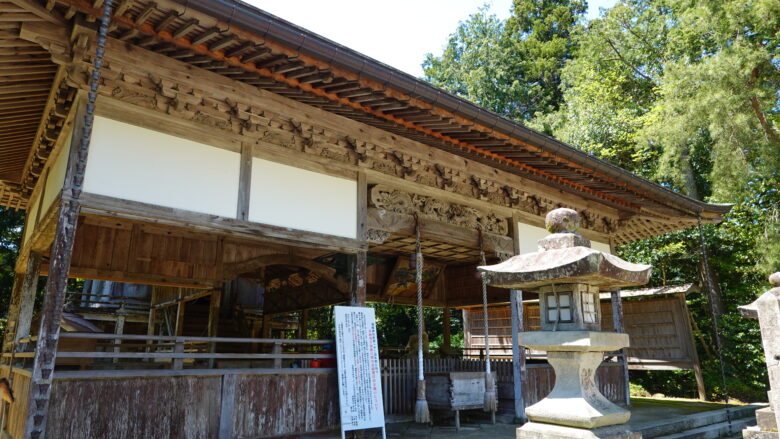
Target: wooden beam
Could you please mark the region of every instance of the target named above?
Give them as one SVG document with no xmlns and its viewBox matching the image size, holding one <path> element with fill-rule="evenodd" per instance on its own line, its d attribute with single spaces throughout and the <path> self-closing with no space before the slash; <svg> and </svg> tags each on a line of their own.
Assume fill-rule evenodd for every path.
<svg viewBox="0 0 780 439">
<path fill-rule="evenodd" d="M 423 218 L 419 218 L 421 235 L 430 240 L 467 247 L 475 249 L 479 248 L 479 233 L 475 228 L 474 230 L 430 220 Z M 415 218 L 411 215 L 392 212 L 372 207 L 367 209 L 367 229 L 381 230 L 398 236 L 414 236 Z M 490 233 L 484 233 L 485 239 L 485 252 L 508 253 L 513 253 L 512 239 L 508 237 Z"/>
<path fill-rule="evenodd" d="M 277 243 L 308 248 L 318 248 L 351 253 L 364 249 L 366 245 L 354 239 L 267 225 L 184 210 L 89 193 L 85 193 L 81 196 L 84 213 L 123 218 L 143 222 L 149 222 L 206 231 L 228 236 L 235 236 L 260 241 Z"/>
</svg>

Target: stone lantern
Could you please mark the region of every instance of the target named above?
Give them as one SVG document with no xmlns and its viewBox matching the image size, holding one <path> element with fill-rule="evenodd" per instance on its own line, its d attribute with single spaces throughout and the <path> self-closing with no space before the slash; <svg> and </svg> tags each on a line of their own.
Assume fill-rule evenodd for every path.
<svg viewBox="0 0 780 439">
<path fill-rule="evenodd" d="M 769 276 L 769 280 L 772 287 L 751 304 L 739 307 L 741 314 L 746 317 L 758 319 L 768 372 L 770 389 L 768 393 L 769 407 L 763 408 L 756 411 L 757 426 L 751 427 L 743 431 L 743 438 L 748 439 L 775 439 L 780 438 L 780 326 L 780 271 Z"/>
<path fill-rule="evenodd" d="M 629 345 L 628 334 L 601 331 L 601 318 L 599 292 L 645 284 L 649 279 L 651 266 L 629 263 L 615 256 L 592 249 L 589 240 L 578 234 L 579 216 L 575 210 L 560 208 L 547 213 L 546 226 L 551 234 L 538 241 L 538 252 L 519 255 L 495 265 L 478 267 L 490 286 L 538 292 L 540 303 L 541 331 L 519 333 L 520 344 L 531 349 L 547 352 L 548 361 L 555 370 L 556 380 L 553 390 L 547 397 L 526 409 L 526 415 L 530 421 L 517 430 L 517 439 L 627 438 L 634 439 L 641 438 L 641 433 L 631 433 L 626 424 L 630 417 L 629 411 L 614 404 L 600 393 L 595 383 L 595 374 L 606 352 L 616 351 Z"/>
</svg>

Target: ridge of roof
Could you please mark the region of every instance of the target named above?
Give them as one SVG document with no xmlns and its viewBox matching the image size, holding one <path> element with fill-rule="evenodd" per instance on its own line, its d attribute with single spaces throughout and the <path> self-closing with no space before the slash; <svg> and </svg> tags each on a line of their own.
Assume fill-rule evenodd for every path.
<svg viewBox="0 0 780 439">
<path fill-rule="evenodd" d="M 690 198 L 575 148 L 559 140 L 469 102 L 463 98 L 441 89 L 411 75 L 317 34 L 240 0 L 172 0 L 188 8 L 192 8 L 226 23 L 260 33 L 265 37 L 292 48 L 303 54 L 322 59 L 335 66 L 348 70 L 418 99 L 489 127 L 506 135 L 532 143 L 562 157 L 590 167 L 611 177 L 629 182 L 667 201 L 683 207 L 692 213 L 700 214 L 704 212 L 723 214 L 731 210 L 732 204 L 712 204 Z"/>
</svg>

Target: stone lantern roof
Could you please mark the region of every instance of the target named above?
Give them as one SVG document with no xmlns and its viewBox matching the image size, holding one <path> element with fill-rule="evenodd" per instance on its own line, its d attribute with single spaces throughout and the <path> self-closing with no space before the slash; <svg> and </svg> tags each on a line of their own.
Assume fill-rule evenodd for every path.
<svg viewBox="0 0 780 439">
<path fill-rule="evenodd" d="M 505 288 L 532 290 L 546 285 L 555 284 L 582 283 L 598 287 L 603 290 L 647 284 L 651 270 L 651 265 L 630 263 L 616 256 L 590 248 L 590 241 L 577 233 L 579 226 L 579 214 L 572 209 L 560 208 L 549 212 L 546 218 L 546 229 L 552 233 L 538 242 L 538 251 L 534 253 L 518 255 L 498 264 L 478 267 L 486 278 L 489 285 Z"/>
</svg>

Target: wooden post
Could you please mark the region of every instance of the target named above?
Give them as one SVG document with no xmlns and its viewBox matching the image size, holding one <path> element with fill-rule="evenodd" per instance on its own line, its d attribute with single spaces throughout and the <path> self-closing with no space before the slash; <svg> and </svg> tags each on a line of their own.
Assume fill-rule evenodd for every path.
<svg viewBox="0 0 780 439">
<path fill-rule="evenodd" d="M 81 193 L 86 165 L 91 126 L 87 124 L 86 106 L 82 96 L 74 101 L 75 114 L 73 124 L 71 146 L 61 199 L 57 206 L 57 222 L 50 254 L 50 260 L 43 304 L 40 314 L 40 324 L 33 363 L 30 391 L 24 437 L 34 439 L 45 438 L 45 429 L 59 337 L 63 305 L 65 298 L 77 223 L 80 211 L 79 198 Z"/>
<path fill-rule="evenodd" d="M 150 305 L 148 318 L 147 331 L 147 336 L 154 336 L 155 334 L 156 319 L 157 309 L 155 305 L 157 301 L 157 288 L 154 286 L 152 286 L 150 296 Z M 147 352 L 151 352 L 151 349 L 153 344 L 153 340 L 147 340 Z M 146 359 L 143 361 L 151 361 L 154 359 Z"/>
<path fill-rule="evenodd" d="M 362 250 L 356 253 L 353 257 L 353 266 L 351 270 L 352 274 L 351 289 L 351 295 L 350 306 L 357 306 L 362 307 L 366 305 L 366 281 L 367 255 L 366 251 Z"/>
<path fill-rule="evenodd" d="M 513 380 L 514 395 L 515 417 L 523 422 L 526 421 L 523 391 L 523 385 L 525 378 L 525 364 L 526 360 L 525 355 L 525 349 L 519 345 L 519 333 L 524 330 L 523 323 L 523 305 L 522 301 L 523 294 L 521 290 L 510 290 L 510 303 L 512 334 Z"/>
<path fill-rule="evenodd" d="M 523 294 L 521 290 L 510 290 L 510 306 L 512 338 L 513 378 L 513 390 L 514 396 L 515 418 L 522 422 L 526 422 L 524 396 L 523 394 L 526 375 L 526 355 L 525 348 L 521 347 L 519 341 L 519 333 L 524 331 L 523 302 Z M 516 214 L 511 217 L 511 227 L 513 242 L 513 248 L 515 255 L 519 255 L 521 251 L 519 243 L 519 218 Z"/>
<path fill-rule="evenodd" d="M 125 322 L 126 318 L 126 312 L 123 304 L 117 312 L 117 316 L 115 324 L 115 329 L 114 333 L 117 335 L 122 335 L 124 331 Z M 118 339 L 114 339 L 114 346 L 113 351 L 118 354 L 121 350 L 120 346 L 122 341 L 119 337 Z M 115 357 L 112 361 L 114 363 L 118 363 L 119 359 Z"/>
<path fill-rule="evenodd" d="M 613 322 L 613 327 L 615 332 L 622 333 L 624 332 L 623 321 L 623 313 L 622 300 L 620 294 L 620 290 L 611 291 L 611 299 Z M 630 389 L 628 365 L 628 361 L 627 348 L 620 349 L 619 355 L 622 366 L 624 378 L 624 391 L 626 406 L 631 407 L 630 394 Z"/>
<path fill-rule="evenodd" d="M 353 257 L 353 265 L 351 268 L 351 295 L 350 306 L 358 306 L 362 307 L 366 305 L 366 284 L 367 254 L 366 250 L 359 250 Z M 356 230 L 356 238 L 364 243 L 365 237 L 367 218 L 367 182 L 365 172 L 359 171 L 357 175 L 357 207 Z"/>
<path fill-rule="evenodd" d="M 264 311 L 263 317 L 262 330 L 262 338 L 270 338 L 272 333 L 271 329 L 271 315 L 267 314 L 266 315 Z"/>
<path fill-rule="evenodd" d="M 449 352 L 451 347 L 451 310 L 447 305 L 443 309 L 443 320 L 442 324 L 443 340 L 443 344 L 445 348 L 445 352 Z"/>
<path fill-rule="evenodd" d="M 692 365 L 697 386 L 697 390 L 700 400 L 707 401 L 707 395 L 699 357 L 697 351 L 695 339 L 693 335 L 690 314 L 687 305 L 686 297 L 685 293 L 678 293 L 674 295 L 678 297 L 682 304 L 682 313 L 685 324 L 689 334 L 689 347 L 691 356 L 694 364 Z"/>
<path fill-rule="evenodd" d="M 183 333 L 185 310 L 186 312 L 186 304 L 183 298 L 183 289 L 179 287 L 179 289 L 176 318 L 174 330 L 174 336 L 181 336 Z"/>
<path fill-rule="evenodd" d="M 208 337 L 218 337 L 218 331 L 221 297 L 221 290 L 215 289 L 211 294 L 210 299 L 208 321 Z M 208 350 L 209 353 L 216 353 L 216 343 L 209 341 Z M 208 367 L 213 368 L 215 364 L 215 360 L 211 357 L 208 361 Z"/>
<path fill-rule="evenodd" d="M 241 154 L 239 176 L 239 187 L 237 209 L 237 219 L 242 220 L 248 220 L 248 215 L 250 195 L 253 145 L 245 142 L 241 146 Z"/>
<path fill-rule="evenodd" d="M 17 274 L 13 286 L 11 301 L 9 307 L 6 331 L 2 348 L 3 352 L 8 352 L 15 344 L 20 339 L 29 336 L 34 305 L 38 282 L 41 258 L 40 254 L 34 252 L 30 252 L 27 262 L 26 269 L 24 276 Z"/>
<path fill-rule="evenodd" d="M 299 334 L 298 339 L 308 339 L 308 328 L 309 310 L 302 310 L 301 313 L 301 318 L 299 324 Z"/>
<path fill-rule="evenodd" d="M 183 358 L 174 358 L 172 362 L 172 369 L 179 370 L 183 369 Z M 174 351 L 172 352 L 179 354 L 184 352 L 184 342 L 177 340 L 174 345 Z"/>
<path fill-rule="evenodd" d="M 279 343 L 275 343 L 273 346 L 272 353 L 275 354 L 281 354 L 282 352 L 282 345 Z M 277 369 L 281 368 L 282 366 L 282 359 L 280 358 L 274 358 L 273 361 L 273 367 Z"/>
</svg>

